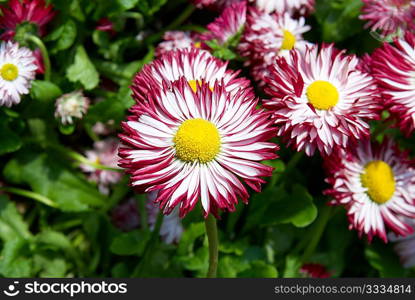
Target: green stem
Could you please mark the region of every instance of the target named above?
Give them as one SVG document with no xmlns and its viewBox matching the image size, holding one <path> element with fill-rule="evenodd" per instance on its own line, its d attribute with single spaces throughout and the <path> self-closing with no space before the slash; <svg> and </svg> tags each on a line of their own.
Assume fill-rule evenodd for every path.
<svg viewBox="0 0 415 300">
<path fill-rule="evenodd" d="M 141 228 L 145 231 L 148 227 L 147 213 L 146 206 L 146 200 L 144 195 L 141 195 L 137 197 L 137 203 L 138 211 L 141 222 Z"/>
<path fill-rule="evenodd" d="M 209 267 L 207 275 L 207 278 L 216 278 L 217 274 L 218 258 L 218 245 L 219 247 L 218 236 L 216 219 L 213 215 L 209 214 L 209 215 L 205 220 L 206 234 L 207 234 L 209 249 Z"/>
<path fill-rule="evenodd" d="M 0 187 L 0 191 L 2 191 L 18 195 L 35 200 L 40 202 L 46 205 L 56 208 L 58 206 L 52 200 L 40 194 L 25 190 L 17 188 L 9 187 Z"/>
<path fill-rule="evenodd" d="M 40 49 L 43 59 L 43 61 L 45 69 L 44 78 L 46 81 L 50 81 L 51 75 L 51 65 L 49 55 L 46 47 L 41 39 L 34 35 L 28 34 L 26 37 L 26 39 L 34 44 Z"/>
<path fill-rule="evenodd" d="M 165 31 L 169 31 L 170 30 L 175 29 L 179 26 L 190 17 L 195 10 L 195 6 L 193 5 L 188 5 L 178 17 L 171 23 L 166 27 Z"/>
<path fill-rule="evenodd" d="M 303 254 L 302 258 L 302 262 L 306 262 L 314 252 L 320 240 L 326 226 L 330 218 L 332 211 L 332 207 L 330 206 L 325 205 L 321 210 L 321 214 L 318 218 L 314 228 L 311 233 L 311 240 L 308 244 L 308 245 Z"/>
</svg>

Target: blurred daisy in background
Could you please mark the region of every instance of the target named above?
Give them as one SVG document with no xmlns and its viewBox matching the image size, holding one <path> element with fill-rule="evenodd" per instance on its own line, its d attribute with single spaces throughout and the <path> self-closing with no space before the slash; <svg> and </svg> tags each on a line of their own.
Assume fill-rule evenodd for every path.
<svg viewBox="0 0 415 300">
<path fill-rule="evenodd" d="M 88 98 L 83 96 L 82 91 L 76 91 L 69 93 L 65 94 L 58 98 L 55 103 L 56 108 L 55 111 L 55 117 L 60 119 L 62 123 L 66 125 L 69 124 L 73 124 L 74 119 L 81 119 L 86 113 L 88 109 L 90 102 Z"/>
<path fill-rule="evenodd" d="M 413 224 L 407 218 L 415 218 L 415 169 L 412 168 L 413 162 L 409 160 L 407 152 L 401 152 L 391 140 L 385 140 L 381 145 L 363 141 L 353 150 L 340 151 L 327 158 L 325 163 L 327 171 L 330 174 L 326 180 L 331 186 L 325 193 L 334 197 L 334 205 L 342 205 L 346 207 L 351 229 L 356 229 L 360 235 L 367 235 L 369 242 L 375 236 L 380 237 L 384 242 L 388 242 L 387 233 L 387 228 L 399 236 L 406 236 L 414 232 Z"/>
<path fill-rule="evenodd" d="M 250 0 L 250 2 L 254 2 L 259 9 L 268 13 L 276 12 L 281 13 L 288 13 L 292 15 L 296 14 L 305 15 L 313 11 L 315 2 L 314 0 Z"/>
<path fill-rule="evenodd" d="M 20 102 L 22 94 L 28 94 L 33 80 L 34 80 L 37 67 L 35 63 L 35 57 L 32 51 L 24 47 L 19 48 L 18 44 L 10 41 L 8 42 L 3 42 L 0 46 L 0 106 L 5 106 L 9 107 Z"/>
<path fill-rule="evenodd" d="M 287 58 L 278 58 L 275 64 L 270 67 L 270 75 L 265 78 L 266 84 L 265 92 L 273 98 L 262 101 L 265 107 L 273 112 L 276 124 L 279 125 L 278 134 L 290 145 L 298 151 L 304 150 L 307 155 L 311 157 L 317 149 L 322 155 L 330 155 L 335 148 L 344 148 L 350 146 L 350 143 L 369 136 L 369 125 L 366 120 L 378 118 L 379 102 L 377 98 L 377 88 L 372 77 L 358 70 L 359 59 L 353 55 L 347 55 L 342 51 L 337 50 L 331 45 L 323 45 L 320 50 L 315 46 L 309 48 L 303 53 L 294 49 Z"/>
<path fill-rule="evenodd" d="M 391 232 L 388 236 L 389 241 L 394 243 L 394 249 L 400 258 L 402 265 L 406 268 L 411 268 L 415 266 L 415 233 L 404 237 L 398 236 Z M 405 221 L 412 226 L 415 232 L 415 219 L 406 218 Z"/>
<path fill-rule="evenodd" d="M 185 31 L 167 31 L 163 36 L 164 41 L 159 43 L 155 51 L 156 58 L 170 51 L 183 49 L 194 48 L 201 48 L 202 44 L 200 40 L 200 35 L 196 33 Z"/>
</svg>

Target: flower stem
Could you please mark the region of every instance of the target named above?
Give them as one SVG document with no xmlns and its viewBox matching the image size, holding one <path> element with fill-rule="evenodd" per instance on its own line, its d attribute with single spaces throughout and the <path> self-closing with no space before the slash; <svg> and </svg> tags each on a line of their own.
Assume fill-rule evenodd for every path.
<svg viewBox="0 0 415 300">
<path fill-rule="evenodd" d="M 166 27 L 165 31 L 166 31 L 177 28 L 180 25 L 191 16 L 195 9 L 195 6 L 193 5 L 188 5 L 183 11 L 175 20 Z"/>
<path fill-rule="evenodd" d="M 34 35 L 30 34 L 26 35 L 26 39 L 34 44 L 40 49 L 43 59 L 45 70 L 44 74 L 44 78 L 46 81 L 50 81 L 51 75 L 51 65 L 49 55 L 46 47 L 41 39 Z"/>
<path fill-rule="evenodd" d="M 216 218 L 213 215 L 209 214 L 209 215 L 205 220 L 206 234 L 207 234 L 209 249 L 209 267 L 207 275 L 207 278 L 216 278 L 217 274 L 218 258 L 218 243 L 219 245 L 218 238 Z"/>
<path fill-rule="evenodd" d="M 332 213 L 332 207 L 330 206 L 324 205 L 318 218 L 314 228 L 311 233 L 311 240 L 308 244 L 308 245 L 303 254 L 302 259 L 303 262 L 306 262 L 314 252 L 320 240 L 326 226 L 329 220 Z"/>
<path fill-rule="evenodd" d="M 55 203 L 50 199 L 40 194 L 33 192 L 17 188 L 9 187 L 0 187 L 0 191 L 1 191 L 14 194 L 28 198 L 38 201 L 48 206 L 56 208 L 57 204 Z"/>
</svg>

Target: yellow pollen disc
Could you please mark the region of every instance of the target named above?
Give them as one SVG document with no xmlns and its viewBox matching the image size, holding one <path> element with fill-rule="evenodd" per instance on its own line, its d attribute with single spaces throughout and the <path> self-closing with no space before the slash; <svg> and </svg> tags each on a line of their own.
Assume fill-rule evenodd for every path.
<svg viewBox="0 0 415 300">
<path fill-rule="evenodd" d="M 201 48 L 201 42 L 196 42 L 192 45 L 196 48 Z"/>
<path fill-rule="evenodd" d="M 200 119 L 190 119 L 183 122 L 178 129 L 174 137 L 173 141 L 175 145 L 176 155 L 181 161 L 191 162 L 198 161 L 202 163 L 206 163 L 214 159 L 220 150 L 221 140 L 218 130 L 214 124 L 206 120 L 198 118 Z"/>
<path fill-rule="evenodd" d="M 393 171 L 391 167 L 385 162 L 380 160 L 370 161 L 365 167 L 365 171 L 361 176 L 362 185 L 368 189 L 367 193 L 370 196 L 371 200 L 379 204 L 383 204 L 390 200 L 395 191 L 395 181 Z"/>
<path fill-rule="evenodd" d="M 13 64 L 8 63 L 6 64 L 5 64 L 1 67 L 0 72 L 1 76 L 4 80 L 11 81 L 15 80 L 18 76 L 19 72 L 17 66 Z"/>
<path fill-rule="evenodd" d="M 198 85 L 199 87 L 202 83 L 203 82 L 199 79 L 200 80 L 189 80 L 188 82 L 194 93 L 198 92 L 197 91 Z M 213 87 L 209 86 L 209 88 L 213 93 Z"/>
<path fill-rule="evenodd" d="M 290 31 L 286 30 L 284 30 L 283 35 L 283 40 L 282 44 L 281 49 L 286 50 L 291 50 L 293 49 L 296 42 L 296 38 Z"/>
<path fill-rule="evenodd" d="M 307 89 L 306 94 L 309 102 L 317 109 L 323 110 L 327 110 L 333 107 L 338 103 L 339 97 L 339 93 L 335 86 L 328 82 L 319 80 L 312 83 Z"/>
</svg>

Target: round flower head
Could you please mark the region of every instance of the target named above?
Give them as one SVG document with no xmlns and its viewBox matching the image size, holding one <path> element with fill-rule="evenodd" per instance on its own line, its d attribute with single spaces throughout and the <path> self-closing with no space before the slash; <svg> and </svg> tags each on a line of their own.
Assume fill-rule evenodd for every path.
<svg viewBox="0 0 415 300">
<path fill-rule="evenodd" d="M 323 45 L 320 52 L 317 46 L 310 47 L 302 55 L 298 50 L 293 50 L 288 58 L 279 58 L 270 69 L 270 76 L 265 78 L 267 85 L 265 90 L 273 99 L 264 100 L 264 106 L 273 111 L 276 124 L 280 125 L 278 135 L 283 136 L 286 141 L 298 151 L 305 150 L 306 154 L 312 156 L 317 148 L 324 155 L 328 155 L 337 147 L 345 148 L 353 141 L 369 135 L 369 126 L 364 119 L 374 119 L 378 117 L 377 111 L 379 110 L 378 100 L 373 96 L 376 92 L 377 88 L 370 76 L 360 71 L 356 68 L 359 62 L 358 58 L 352 55 L 345 55 L 343 51 L 338 51 L 331 45 Z"/>
<path fill-rule="evenodd" d="M 156 49 L 156 58 L 170 51 L 190 48 L 194 47 L 195 48 L 201 48 L 202 46 L 200 41 L 200 37 L 196 34 L 188 32 L 178 31 L 167 31 L 163 37 L 164 41 L 159 44 Z"/>
<path fill-rule="evenodd" d="M 306 263 L 308 264 L 303 264 L 301 268 L 300 269 L 300 274 L 308 278 L 327 278 L 331 277 L 331 276 L 330 272 L 328 272 L 325 266 L 317 263 Z"/>
<path fill-rule="evenodd" d="M 397 253 L 400 258 L 402 265 L 406 268 L 411 268 L 415 266 L 415 234 L 413 234 L 403 237 L 396 236 L 396 234 L 391 233 L 388 235 L 389 241 L 390 241 L 395 243 L 394 248 L 395 252 Z M 415 219 L 406 218 L 404 221 L 411 225 L 415 232 Z"/>
<path fill-rule="evenodd" d="M 56 105 L 55 116 L 56 118 L 60 118 L 63 124 L 72 124 L 74 118 L 78 119 L 82 119 L 83 115 L 87 112 L 90 102 L 88 98 L 84 97 L 81 91 L 76 91 L 71 93 L 65 94 L 60 97 L 56 100 L 55 107 Z"/>
<path fill-rule="evenodd" d="M 282 14 L 270 14 L 262 12 L 256 9 L 251 9 L 248 14 L 247 23 L 239 48 L 241 55 L 248 58 L 247 65 L 252 65 L 252 72 L 254 79 L 258 81 L 263 85 L 263 78 L 269 76 L 268 68 L 275 60 L 279 56 L 289 56 L 290 50 L 294 49 L 298 49 L 303 52 L 309 43 L 303 40 L 302 34 L 310 30 L 309 26 L 305 25 L 305 19 L 301 17 L 298 20 L 292 19 L 288 13 Z"/>
<path fill-rule="evenodd" d="M 314 8 L 314 0 L 251 0 L 249 1 L 254 2 L 259 9 L 268 13 L 276 12 L 283 13 L 287 12 L 291 15 L 297 14 L 304 15 L 310 13 Z"/>
<path fill-rule="evenodd" d="M 414 101 L 415 95 L 415 35 L 411 33 L 407 32 L 404 39 L 396 40 L 395 47 L 389 44 L 384 43 L 383 47 L 376 50 L 372 56 L 372 63 L 373 75 L 377 81 L 386 100 L 385 104 L 389 109 L 393 116 L 395 116 L 398 122 L 398 125 L 405 134 L 409 135 L 414 131 L 415 125 L 415 105 Z"/>
<path fill-rule="evenodd" d="M 202 34 L 201 38 L 204 40 L 215 40 L 222 45 L 229 42 L 234 38 L 242 33 L 243 28 L 246 21 L 246 2 L 238 2 L 240 3 L 235 3 L 224 9 L 220 16 L 211 23 L 207 25 L 208 32 Z"/>
<path fill-rule="evenodd" d="M 154 88 L 159 89 L 163 89 L 163 83 L 168 86 L 183 76 L 195 92 L 202 79 L 212 87 L 216 80 L 221 81 L 222 79 L 225 86 L 226 91 L 234 93 L 240 89 L 245 89 L 249 87 L 250 83 L 247 79 L 237 77 L 239 73 L 227 69 L 227 63 L 223 62 L 216 58 L 206 51 L 193 48 L 169 52 L 145 66 L 135 77 L 132 85 L 133 95 L 137 101 L 144 101 L 147 97 L 148 93 L 153 93 Z"/>
<path fill-rule="evenodd" d="M 88 160 L 94 163 L 101 164 L 105 166 L 116 168 L 118 161 L 118 152 L 119 144 L 117 140 L 113 138 L 107 138 L 107 139 L 100 141 L 94 143 L 94 149 L 86 151 L 86 156 Z M 99 190 L 103 194 L 109 194 L 109 185 L 117 183 L 122 178 L 122 174 L 116 171 L 96 169 L 96 168 L 88 164 L 82 164 L 80 167 L 84 172 L 89 173 L 89 178 L 90 180 L 98 183 Z"/>
<path fill-rule="evenodd" d="M 404 217 L 415 218 L 415 170 L 410 166 L 414 163 L 408 160 L 407 153 L 403 153 L 395 146 L 391 140 L 386 140 L 381 144 L 372 144 L 367 140 L 362 142 L 353 150 L 343 150 L 326 159 L 326 168 L 330 176 L 325 180 L 333 187 L 324 193 L 334 197 L 334 204 L 345 206 L 348 212 L 350 227 L 356 229 L 360 235 L 366 234 L 370 242 L 375 235 L 379 237 L 387 243 L 386 227 L 400 236 L 406 236 L 415 230 L 405 221 Z"/>
<path fill-rule="evenodd" d="M 8 3 L 9 8 L 2 6 L 0 8 L 3 14 L 0 18 L 0 27 L 6 31 L 0 36 L 1 39 L 6 40 L 12 39 L 15 35 L 18 26 L 24 23 L 33 24 L 37 26 L 37 33 L 41 36 L 45 34 L 45 27 L 48 22 L 50 22 L 55 15 L 52 5 L 47 5 L 44 0 L 9 0 Z"/>
<path fill-rule="evenodd" d="M 398 30 L 403 31 L 408 28 L 413 29 L 415 28 L 414 18 L 415 16 L 415 0 L 362 0 L 364 4 L 360 18 L 367 21 L 366 28 L 370 27 L 374 31 L 379 31 L 384 35 L 389 35 L 397 32 Z"/>
<path fill-rule="evenodd" d="M 269 113 L 256 109 L 257 101 L 248 90 L 240 90 L 234 94 L 228 93 L 223 82 L 207 83 L 203 81 L 196 90 L 192 89 L 186 78 L 182 77 L 179 81 L 172 84 L 171 88 L 159 90 L 149 94 L 148 102 L 140 102 L 132 109 L 133 115 L 129 117 L 129 121 L 123 123 L 124 132 L 120 137 L 127 147 L 120 150 L 120 165 L 126 168 L 131 175 L 131 186 L 146 192 L 159 190 L 156 201 L 165 214 L 169 214 L 178 205 L 181 217 L 185 216 L 196 204 L 200 198 L 206 217 L 210 212 L 217 215 L 218 209 L 234 211 L 238 196 L 246 203 L 249 195 L 241 180 L 258 192 L 264 180 L 260 177 L 272 175 L 272 168 L 256 162 L 278 157 L 275 153 L 277 145 L 265 141 L 274 136 L 274 129 L 271 125 Z"/>
<path fill-rule="evenodd" d="M 34 79 L 37 67 L 35 63 L 35 57 L 29 49 L 24 47 L 19 48 L 18 43 L 8 42 L 3 42 L 0 46 L 0 106 L 7 106 L 9 107 L 14 104 L 19 104 L 22 94 L 28 94 L 30 89 L 32 80 Z"/>
</svg>

